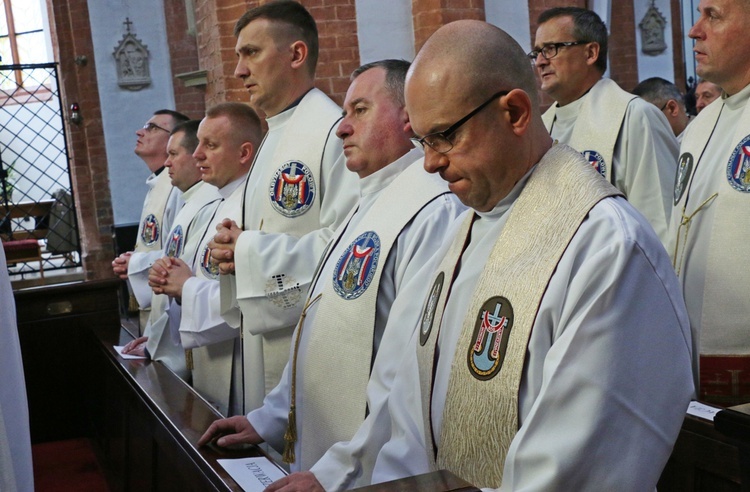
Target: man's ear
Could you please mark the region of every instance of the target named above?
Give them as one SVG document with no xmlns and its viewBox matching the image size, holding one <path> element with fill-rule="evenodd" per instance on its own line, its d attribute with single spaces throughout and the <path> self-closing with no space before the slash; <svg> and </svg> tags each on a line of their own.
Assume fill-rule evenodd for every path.
<svg viewBox="0 0 750 492">
<path fill-rule="evenodd" d="M 531 121 L 532 107 L 531 101 L 527 93 L 521 89 L 514 89 L 505 96 L 500 98 L 500 103 L 507 111 L 508 117 L 508 121 L 514 133 L 519 136 L 523 135 L 529 127 Z"/>
<path fill-rule="evenodd" d="M 254 145 L 250 142 L 243 142 L 240 148 L 240 159 L 242 163 L 252 162 L 254 154 Z"/>
<path fill-rule="evenodd" d="M 291 56 L 291 65 L 293 69 L 298 69 L 304 66 L 307 60 L 308 54 L 308 47 L 303 41 L 299 40 L 291 44 L 289 48 Z"/>
<path fill-rule="evenodd" d="M 405 133 L 411 136 L 415 135 L 414 134 L 409 117 L 408 112 L 404 106 L 401 110 L 401 120 L 403 124 L 403 128 Z"/>
<path fill-rule="evenodd" d="M 670 116 L 676 116 L 678 112 L 678 102 L 673 99 L 671 99 L 666 103 L 665 108 Z"/>
<path fill-rule="evenodd" d="M 590 42 L 584 47 L 588 65 L 594 65 L 598 59 L 600 54 L 600 47 L 599 43 L 595 42 Z"/>
</svg>

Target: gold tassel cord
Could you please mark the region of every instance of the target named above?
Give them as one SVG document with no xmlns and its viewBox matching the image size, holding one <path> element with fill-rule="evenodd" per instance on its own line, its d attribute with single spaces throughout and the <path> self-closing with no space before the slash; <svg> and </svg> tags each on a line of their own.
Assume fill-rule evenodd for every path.
<svg viewBox="0 0 750 492">
<path fill-rule="evenodd" d="M 685 249 L 683 249 L 680 259 L 677 258 L 681 241 L 680 240 L 682 236 L 686 242 L 691 223 L 696 214 L 708 205 L 713 200 L 718 197 L 718 192 L 716 192 L 699 205 L 697 209 L 693 213 L 688 216 L 685 215 L 685 207 L 683 207 L 683 211 L 681 221 L 677 231 L 675 249 L 673 257 L 673 267 L 675 270 L 678 277 L 681 271 L 682 262 L 685 253 Z M 684 225 L 684 234 L 680 234 L 683 230 Z"/>
<path fill-rule="evenodd" d="M 295 462 L 295 456 L 294 447 L 297 440 L 296 407 L 296 378 L 298 353 L 302 330 L 308 309 L 322 297 L 322 294 L 318 294 L 314 299 L 310 300 L 309 298 L 302 312 L 297 328 L 294 344 L 294 350 L 292 360 L 292 368 L 290 394 L 290 406 L 287 429 L 284 435 L 285 447 L 282 458 L 285 463 L 290 464 Z"/>
</svg>

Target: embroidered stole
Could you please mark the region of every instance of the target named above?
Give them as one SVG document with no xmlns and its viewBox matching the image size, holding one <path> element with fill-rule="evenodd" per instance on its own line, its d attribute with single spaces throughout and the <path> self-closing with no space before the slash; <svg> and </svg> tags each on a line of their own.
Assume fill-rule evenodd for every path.
<svg viewBox="0 0 750 492">
<path fill-rule="evenodd" d="M 165 243 L 164 239 L 164 235 L 167 231 L 163 231 L 163 218 L 166 206 L 169 200 L 171 193 L 180 192 L 172 186 L 170 177 L 167 171 L 163 170 L 158 176 L 154 177 L 155 183 L 152 188 L 148 191 L 143 207 L 136 240 L 135 252 L 160 251 Z M 150 215 L 154 216 L 155 221 L 146 220 Z"/>
<path fill-rule="evenodd" d="M 283 134 L 269 162 L 264 163 L 262 168 L 256 168 L 256 162 L 252 167 L 247 179 L 260 179 L 269 185 L 269 191 L 261 203 L 245 203 L 247 197 L 243 195 L 241 228 L 251 230 L 258 228 L 259 224 L 245 224 L 245 207 L 262 207 L 263 230 L 271 232 L 280 232 L 290 234 L 298 237 L 313 230 L 320 228 L 320 192 L 321 164 L 330 129 L 341 119 L 341 109 L 320 90 L 313 89 L 304 96 L 283 130 Z M 275 174 L 282 165 L 291 161 L 299 162 L 308 168 L 311 176 L 295 175 L 295 179 L 301 179 L 306 187 L 314 189 L 314 201 L 307 210 L 298 215 L 283 215 L 272 206 L 272 195 L 280 190 L 273 184 L 278 183 Z"/>
<path fill-rule="evenodd" d="M 308 469 L 336 442 L 350 440 L 366 416 L 367 402 L 366 393 L 373 357 L 373 343 L 376 309 L 380 280 L 389 256 L 402 231 L 424 207 L 438 197 L 449 192 L 446 183 L 436 175 L 428 175 L 423 168 L 423 159 L 421 158 L 407 167 L 378 197 L 376 202 L 354 228 L 340 227 L 343 234 L 331 241 L 349 243 L 364 236 L 379 238 L 379 251 L 374 248 L 371 255 L 362 261 L 363 267 L 357 272 L 347 272 L 347 258 L 338 259 L 338 269 L 334 269 L 333 276 L 323 277 L 322 297 L 310 330 L 307 350 L 308 354 L 303 360 L 301 373 L 305 379 L 304 410 L 301 424 L 305 431 L 305 439 L 301 442 L 302 450 L 301 463 L 302 469 Z M 336 291 L 336 287 L 348 282 L 357 284 L 366 273 L 364 261 L 375 262 L 370 283 L 359 297 L 348 300 Z M 347 250 L 356 253 L 355 248 L 350 246 Z"/>
<path fill-rule="evenodd" d="M 612 168 L 615 145 L 629 104 L 636 96 L 626 92 L 610 79 L 604 77 L 592 87 L 583 102 L 569 142 L 562 142 L 581 152 L 596 169 L 597 162 L 591 151 L 599 154 L 604 162 L 603 176 L 611 183 L 615 183 Z M 544 113 L 543 118 L 546 127 L 550 132 L 554 123 L 557 106 L 553 105 Z"/>
<path fill-rule="evenodd" d="M 573 237 L 593 206 L 606 197 L 620 195 L 619 191 L 603 180 L 566 146 L 553 147 L 539 163 L 516 202 L 480 277 L 464 322 L 453 359 L 435 465 L 437 469 L 447 469 L 480 487 L 499 487 L 502 482 L 503 465 L 510 443 L 518 429 L 518 395 L 528 341 L 539 305 L 559 261 Z M 420 376 L 429 383 L 422 386 L 424 419 L 431 419 L 430 404 L 436 340 L 440 330 L 430 330 L 420 356 Z M 496 350 L 497 371 L 477 376 L 478 368 L 472 372 L 470 368 L 480 345 L 488 350 Z M 497 316 L 499 310 L 505 316 L 503 324 L 489 324 L 489 330 L 480 329 L 482 322 Z M 434 456 L 434 435 L 430 425 L 425 433 L 429 455 Z M 466 243 L 469 231 L 466 227 L 465 236 L 457 238 L 456 243 Z M 443 265 L 456 265 L 457 258 L 446 258 Z M 446 276 L 454 274 L 446 270 L 437 274 Z M 508 304 L 501 310 L 499 304 Z M 423 369 L 422 361 L 429 363 Z"/>
</svg>

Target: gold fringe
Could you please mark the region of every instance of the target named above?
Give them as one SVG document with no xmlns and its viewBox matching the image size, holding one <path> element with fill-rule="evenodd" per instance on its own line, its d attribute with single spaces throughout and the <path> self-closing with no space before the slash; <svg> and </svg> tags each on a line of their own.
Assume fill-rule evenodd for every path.
<svg viewBox="0 0 750 492">
<path fill-rule="evenodd" d="M 131 313 L 135 313 L 139 311 L 139 306 L 137 301 L 134 295 L 130 294 L 129 298 L 128 307 L 128 312 Z"/>
<path fill-rule="evenodd" d="M 186 366 L 189 371 L 191 371 L 194 369 L 194 365 L 192 349 L 186 349 L 185 352 L 185 356 Z"/>
<path fill-rule="evenodd" d="M 288 417 L 288 422 L 287 429 L 284 435 L 285 447 L 283 454 L 283 461 L 288 464 L 295 463 L 295 453 L 294 448 L 297 440 L 296 425 L 296 409 L 295 405 L 291 405 Z"/>
</svg>

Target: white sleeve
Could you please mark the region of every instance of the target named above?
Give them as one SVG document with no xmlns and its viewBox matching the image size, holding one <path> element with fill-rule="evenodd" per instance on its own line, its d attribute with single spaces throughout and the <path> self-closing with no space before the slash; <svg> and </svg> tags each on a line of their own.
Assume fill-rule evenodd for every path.
<svg viewBox="0 0 750 492">
<path fill-rule="evenodd" d="M 396 250 L 397 256 L 395 272 L 393 276 L 396 287 L 396 297 L 391 306 L 386 326 L 376 355 L 367 389 L 368 403 L 368 416 L 350 441 L 335 443 L 311 469 L 326 490 L 341 490 L 370 483 L 375 459 L 378 451 L 390 435 L 390 416 L 387 408 L 388 396 L 401 360 L 407 354 L 411 354 L 409 342 L 418 325 L 422 309 L 415 309 L 426 297 L 431 277 L 443 254 L 437 254 L 454 220 L 466 209 L 453 194 L 440 196 L 424 208 L 399 238 Z"/>
<path fill-rule="evenodd" d="M 629 202 L 648 220 L 663 243 L 667 241 L 668 220 L 671 214 L 674 180 L 678 158 L 679 145 L 665 117 L 657 107 L 638 98 L 633 100 L 628 107 L 614 151 L 615 184 L 617 188 L 624 191 Z"/>
<path fill-rule="evenodd" d="M 184 283 L 181 302 L 181 318 L 179 331 L 182 345 L 186 349 L 194 348 L 224 341 L 239 336 L 239 331 L 226 323 L 220 315 L 220 289 L 218 281 L 199 278 L 193 276 Z"/>
<path fill-rule="evenodd" d="M 246 324 L 251 333 L 257 334 L 293 326 L 301 314 L 305 297 L 319 260 L 334 231 L 345 218 L 358 199 L 358 176 L 346 168 L 340 140 L 336 137 L 334 128 L 329 136 L 322 165 L 320 228 L 298 238 L 287 234 L 268 233 L 252 230 L 243 232 L 237 242 L 235 258 L 237 299 L 245 319 L 254 321 Z M 285 290 L 273 298 L 267 297 L 267 284 L 280 274 L 285 275 Z M 285 295 L 301 299 L 291 306 L 283 301 Z M 232 314 L 225 314 L 231 319 Z"/>
<path fill-rule="evenodd" d="M 644 491 L 654 487 L 671 452 L 694 388 L 691 367 L 692 348 L 689 325 L 679 287 L 666 254 L 654 238 L 640 232 L 647 229 L 643 222 L 640 227 L 619 232 L 577 235 L 563 257 L 542 301 L 528 346 L 519 405 L 520 429 L 511 443 L 505 463 L 502 490 L 592 490 Z"/>
<path fill-rule="evenodd" d="M 289 372 L 290 366 L 288 362 L 282 374 L 279 384 L 264 398 L 263 405 L 259 408 L 251 412 L 246 416 L 260 436 L 279 453 L 283 453 L 285 444 L 284 435 L 287 429 L 290 406 L 290 388 L 289 384 L 290 378 Z"/>
<path fill-rule="evenodd" d="M 148 284 L 148 273 L 153 263 L 165 255 L 160 249 L 156 251 L 138 252 L 133 252 L 128 262 L 128 282 L 140 308 L 148 308 L 151 304 L 152 289 Z"/>
</svg>

